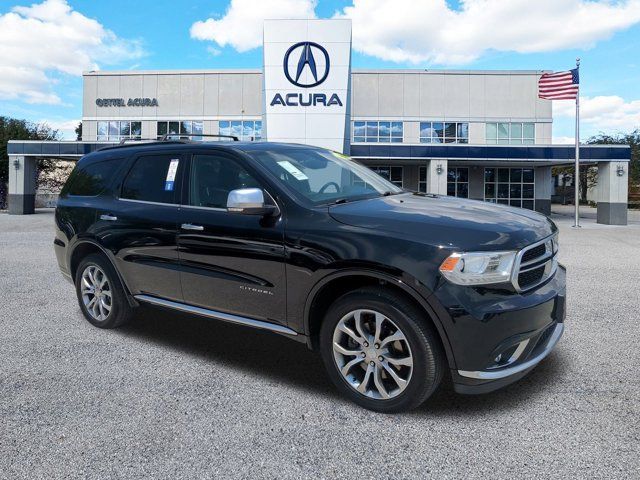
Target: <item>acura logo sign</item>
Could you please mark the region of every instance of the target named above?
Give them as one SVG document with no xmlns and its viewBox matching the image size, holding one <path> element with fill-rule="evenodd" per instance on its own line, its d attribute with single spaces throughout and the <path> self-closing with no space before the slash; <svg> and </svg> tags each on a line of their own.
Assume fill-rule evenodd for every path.
<svg viewBox="0 0 640 480">
<path fill-rule="evenodd" d="M 313 42 L 300 42 L 291 46 L 287 51 L 284 57 L 283 67 L 285 75 L 289 82 L 296 86 L 304 88 L 311 88 L 319 85 L 325 81 L 329 73 L 330 65 L 330 61 L 329 56 L 325 48 L 318 44 Z M 313 80 L 305 81 L 300 79 L 305 70 L 309 71 Z M 324 58 L 324 64 L 317 65 L 316 59 L 322 59 L 322 55 Z M 294 65 L 289 65 L 290 58 L 294 59 Z M 295 58 L 299 58 L 296 66 L 295 62 Z"/>
</svg>

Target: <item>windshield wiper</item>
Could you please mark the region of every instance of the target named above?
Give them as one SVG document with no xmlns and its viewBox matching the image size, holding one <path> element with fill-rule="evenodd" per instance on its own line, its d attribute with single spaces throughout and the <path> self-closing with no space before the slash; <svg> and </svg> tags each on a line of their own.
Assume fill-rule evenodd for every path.
<svg viewBox="0 0 640 480">
<path fill-rule="evenodd" d="M 335 205 L 347 203 L 349 200 L 346 198 L 339 198 L 329 203 L 329 205 Z"/>
<path fill-rule="evenodd" d="M 388 196 L 400 194 L 405 192 L 402 191 L 398 192 L 386 191 L 382 193 L 382 196 Z"/>
</svg>

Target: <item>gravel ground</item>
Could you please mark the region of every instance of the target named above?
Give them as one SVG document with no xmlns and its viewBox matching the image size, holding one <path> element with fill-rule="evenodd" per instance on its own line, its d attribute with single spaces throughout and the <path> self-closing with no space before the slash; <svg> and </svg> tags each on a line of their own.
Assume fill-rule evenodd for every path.
<svg viewBox="0 0 640 480">
<path fill-rule="evenodd" d="M 35 215 L 22 217 L 0 214 L 0 478 L 206 478 L 217 477 L 252 478 L 541 478 L 639 478 L 640 412 L 639 340 L 640 222 L 628 227 L 604 227 L 585 220 L 583 229 L 572 229 L 570 216 L 556 216 L 561 229 L 561 261 L 569 267 L 567 332 L 555 351 L 523 380 L 503 390 L 483 396 L 461 396 L 444 387 L 419 410 L 408 414 L 387 416 L 366 411 L 341 398 L 326 378 L 319 357 L 299 344 L 274 335 L 147 308 L 133 324 L 116 331 L 97 330 L 81 317 L 72 286 L 59 275 L 52 247 L 52 211 L 43 210 Z"/>
</svg>

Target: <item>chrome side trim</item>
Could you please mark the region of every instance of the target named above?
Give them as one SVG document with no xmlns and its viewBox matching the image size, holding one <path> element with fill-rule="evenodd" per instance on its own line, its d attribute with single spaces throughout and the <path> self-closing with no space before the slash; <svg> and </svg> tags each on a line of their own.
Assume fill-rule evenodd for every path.
<svg viewBox="0 0 640 480">
<path fill-rule="evenodd" d="M 145 204 L 156 205 L 174 207 L 178 208 L 181 205 L 177 204 L 169 203 L 157 202 L 141 200 L 130 199 L 126 198 L 117 198 L 117 200 L 127 202 Z"/>
<path fill-rule="evenodd" d="M 133 296 L 135 299 L 143 302 L 165 307 L 184 312 L 198 315 L 231 323 L 238 324 L 271 331 L 292 336 L 298 336 L 297 332 L 289 328 L 279 325 L 263 321 L 203 308 L 163 299 L 143 294 Z"/>
<path fill-rule="evenodd" d="M 511 376 L 526 370 L 536 365 L 546 357 L 551 352 L 558 342 L 562 335 L 564 330 L 564 323 L 558 323 L 546 346 L 542 352 L 535 357 L 518 365 L 497 371 L 470 371 L 458 370 L 458 374 L 464 377 L 477 379 L 492 380 L 504 378 Z"/>
</svg>

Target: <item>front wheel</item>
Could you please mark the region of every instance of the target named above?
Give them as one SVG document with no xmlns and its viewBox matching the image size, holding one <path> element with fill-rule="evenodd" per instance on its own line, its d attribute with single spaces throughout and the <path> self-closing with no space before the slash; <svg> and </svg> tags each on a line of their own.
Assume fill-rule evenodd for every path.
<svg viewBox="0 0 640 480">
<path fill-rule="evenodd" d="M 437 335 L 420 310 L 404 297 L 381 288 L 368 288 L 348 293 L 338 299 L 330 308 L 323 323 L 320 335 L 321 353 L 330 378 L 343 394 L 365 408 L 386 413 L 410 410 L 420 405 L 434 392 L 440 383 L 444 369 L 443 356 Z"/>
</svg>

